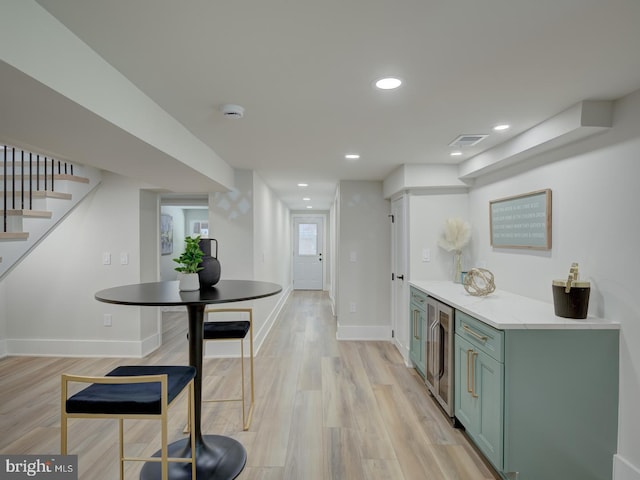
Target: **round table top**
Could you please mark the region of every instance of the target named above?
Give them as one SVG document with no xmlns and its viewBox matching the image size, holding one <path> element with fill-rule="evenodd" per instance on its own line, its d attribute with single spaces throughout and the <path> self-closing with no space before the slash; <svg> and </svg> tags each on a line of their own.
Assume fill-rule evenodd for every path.
<svg viewBox="0 0 640 480">
<path fill-rule="evenodd" d="M 95 294 L 95 298 L 100 302 L 126 305 L 159 306 L 192 305 L 201 305 L 244 301 L 267 297 L 282 292 L 282 287 L 277 284 L 268 282 L 247 280 L 220 280 L 215 286 L 194 291 L 179 291 L 179 281 L 171 281 L 134 284 L 115 287 L 99 291 Z"/>
</svg>

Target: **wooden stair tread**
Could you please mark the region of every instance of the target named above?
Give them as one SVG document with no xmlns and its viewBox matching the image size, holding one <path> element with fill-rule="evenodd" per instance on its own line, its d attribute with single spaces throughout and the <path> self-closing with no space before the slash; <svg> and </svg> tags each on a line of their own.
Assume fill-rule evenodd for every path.
<svg viewBox="0 0 640 480">
<path fill-rule="evenodd" d="M 75 175 L 65 174 L 54 174 L 54 181 L 70 181 L 80 183 L 89 183 L 90 181 L 88 178 Z M 21 174 L 16 173 L 15 177 L 16 182 L 19 182 L 22 177 Z M 0 173 L 0 180 L 4 180 L 4 175 Z M 14 178 L 12 175 L 7 175 L 8 180 Z M 43 182 L 45 176 L 41 175 L 40 181 Z M 50 181 L 50 173 L 47 176 L 47 181 Z M 29 176 L 25 174 L 24 178 L 28 178 Z M 35 180 L 35 174 L 31 177 Z"/>
<path fill-rule="evenodd" d="M 8 216 L 18 216 L 38 218 L 52 218 L 52 212 L 48 211 L 41 210 L 19 209 L 10 209 L 6 211 Z"/>
<path fill-rule="evenodd" d="M 60 192 L 47 190 L 35 190 L 31 192 L 31 193 L 34 198 L 55 198 L 68 200 L 72 200 L 72 194 L 64 192 Z M 21 196 L 22 192 L 21 190 L 14 190 L 14 196 Z M 26 200 L 29 196 L 29 192 L 24 190 L 24 197 Z M 0 191 L 0 199 L 2 196 L 3 192 Z M 11 192 L 9 191 L 7 196 L 11 196 Z"/>
<path fill-rule="evenodd" d="M 28 239 L 29 233 L 27 232 L 0 232 L 0 240 L 24 240 Z"/>
<path fill-rule="evenodd" d="M 54 176 L 54 180 L 64 180 L 73 181 L 79 183 L 90 183 L 89 179 L 85 177 L 81 177 L 76 175 L 64 174 L 55 174 Z"/>
</svg>

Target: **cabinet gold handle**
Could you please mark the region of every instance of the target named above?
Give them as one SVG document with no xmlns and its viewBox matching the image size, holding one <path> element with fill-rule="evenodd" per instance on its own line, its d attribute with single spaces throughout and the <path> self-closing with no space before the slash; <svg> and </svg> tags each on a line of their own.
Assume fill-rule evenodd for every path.
<svg viewBox="0 0 640 480">
<path fill-rule="evenodd" d="M 471 393 L 473 398 L 477 398 L 480 396 L 476 394 L 475 389 L 476 384 L 475 379 L 476 381 L 475 366 L 475 359 L 478 355 L 478 353 L 474 351 L 471 356 L 472 370 L 472 378 Z"/>
<path fill-rule="evenodd" d="M 477 333 L 471 329 L 466 325 L 463 325 L 463 329 L 468 333 L 480 340 L 480 341 L 485 342 L 487 341 L 488 337 L 486 336 L 481 335 Z"/>
<path fill-rule="evenodd" d="M 419 339 L 419 337 L 417 331 L 417 319 L 419 312 L 416 310 L 414 310 L 413 315 L 413 333 L 414 339 Z"/>
<path fill-rule="evenodd" d="M 472 350 L 467 350 L 467 391 L 468 393 L 472 393 L 472 389 L 470 385 L 471 365 L 471 358 Z"/>
</svg>

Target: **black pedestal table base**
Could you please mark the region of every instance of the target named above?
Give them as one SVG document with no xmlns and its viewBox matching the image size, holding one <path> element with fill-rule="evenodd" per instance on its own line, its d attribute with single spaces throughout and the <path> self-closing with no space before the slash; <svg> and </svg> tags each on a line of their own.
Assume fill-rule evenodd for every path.
<svg viewBox="0 0 640 480">
<path fill-rule="evenodd" d="M 237 441 L 228 437 L 217 435 L 202 435 L 202 441 L 196 443 L 196 474 L 198 480 L 231 480 L 236 478 L 244 468 L 247 457 L 245 448 Z M 170 480 L 184 480 L 191 479 L 191 464 L 171 462 L 168 467 Z M 185 438 L 169 445 L 168 452 L 170 457 L 183 457 L 188 459 L 191 455 L 189 438 Z M 140 480 L 157 480 L 161 478 L 161 462 L 148 462 L 143 467 L 140 476 Z M 152 456 L 157 457 L 162 456 L 159 450 Z"/>
</svg>

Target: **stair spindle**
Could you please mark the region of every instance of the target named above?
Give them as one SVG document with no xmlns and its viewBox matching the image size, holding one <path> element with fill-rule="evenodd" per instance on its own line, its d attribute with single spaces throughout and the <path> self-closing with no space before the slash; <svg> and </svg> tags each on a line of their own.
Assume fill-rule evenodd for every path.
<svg viewBox="0 0 640 480">
<path fill-rule="evenodd" d="M 32 154 L 33 153 L 29 152 L 29 209 L 33 209 L 33 167 Z"/>
<path fill-rule="evenodd" d="M 24 210 L 25 208 L 25 202 L 24 195 L 25 183 L 24 174 L 25 170 L 24 166 L 25 166 L 24 150 L 21 150 L 21 173 L 20 177 L 21 187 L 21 209 Z"/>
<path fill-rule="evenodd" d="M 3 206 L 3 232 L 7 232 L 7 192 L 8 188 L 7 181 L 7 146 L 5 145 L 3 149 L 4 153 L 3 172 L 3 197 L 4 201 Z"/>
<path fill-rule="evenodd" d="M 15 152 L 15 148 L 12 148 L 12 172 L 11 176 L 12 180 L 12 192 L 15 192 L 15 172 L 16 167 Z M 15 209 L 15 193 L 12 196 L 12 209 Z"/>
</svg>

